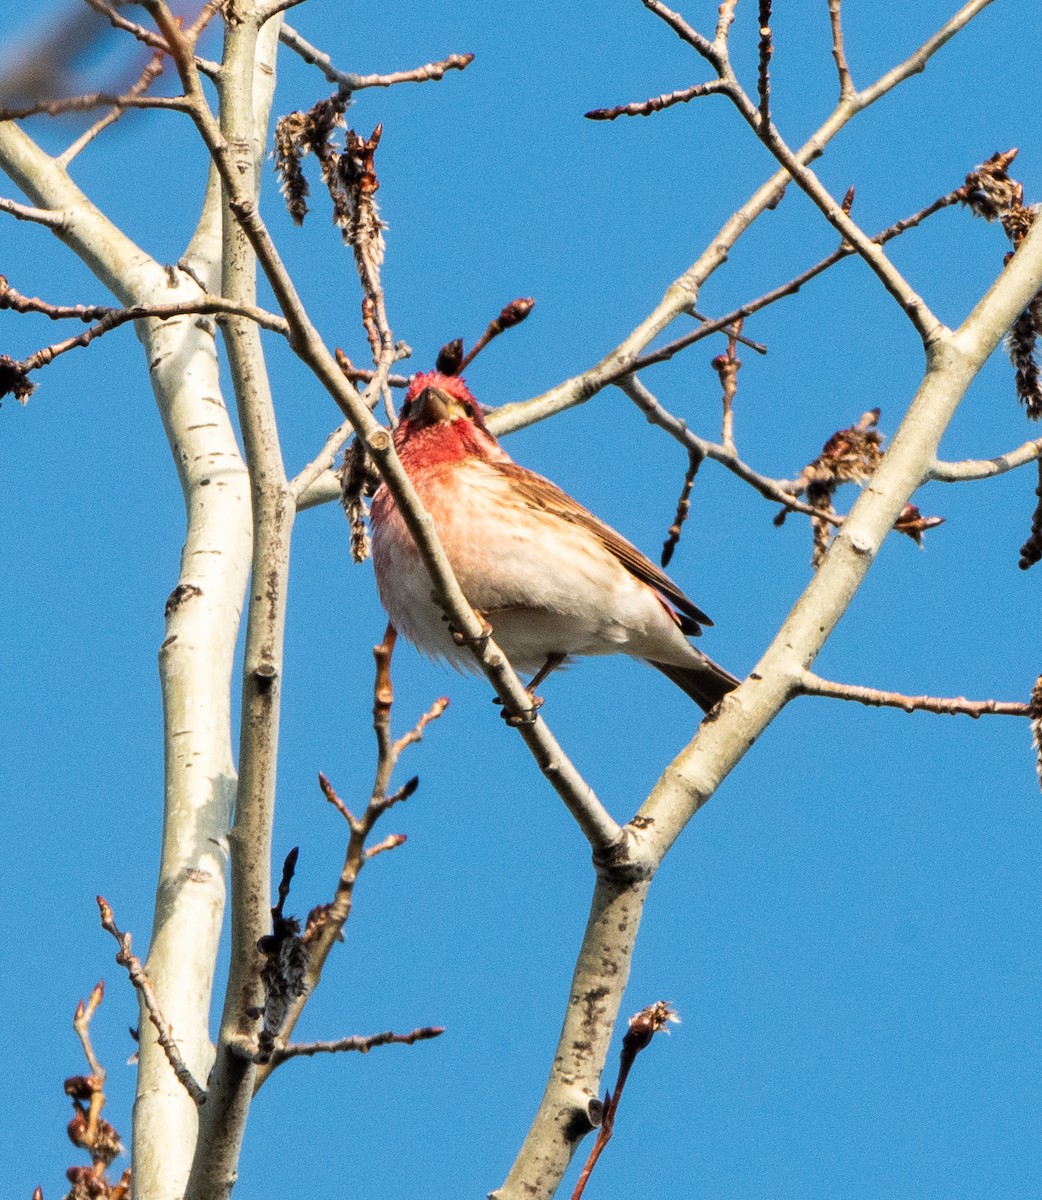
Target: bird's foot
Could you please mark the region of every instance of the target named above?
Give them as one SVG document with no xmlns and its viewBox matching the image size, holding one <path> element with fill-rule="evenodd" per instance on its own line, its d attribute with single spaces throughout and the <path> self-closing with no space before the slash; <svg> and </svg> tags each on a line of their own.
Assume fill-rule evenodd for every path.
<svg viewBox="0 0 1042 1200">
<path fill-rule="evenodd" d="M 458 646 L 469 646 L 473 645 L 480 646 L 487 642 L 491 636 L 493 631 L 492 627 L 481 613 L 475 610 L 475 616 L 480 620 L 482 627 L 481 632 L 476 635 L 469 635 L 449 623 L 448 630 L 453 642 Z"/>
<path fill-rule="evenodd" d="M 528 694 L 532 706 L 517 713 L 510 713 L 504 707 L 501 716 L 510 727 L 520 727 L 534 724 L 537 718 L 538 710 L 544 705 L 544 699 L 528 690 Z M 492 703 L 502 707 L 504 702 L 496 696 Z"/>
</svg>

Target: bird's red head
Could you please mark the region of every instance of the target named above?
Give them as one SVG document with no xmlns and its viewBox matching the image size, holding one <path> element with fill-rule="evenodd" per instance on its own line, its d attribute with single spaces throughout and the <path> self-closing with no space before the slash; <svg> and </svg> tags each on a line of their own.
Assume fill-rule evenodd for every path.
<svg viewBox="0 0 1042 1200">
<path fill-rule="evenodd" d="M 432 371 L 416 373 L 409 385 L 395 437 L 396 449 L 407 459 L 417 458 L 425 464 L 475 456 L 495 459 L 507 457 L 487 428 L 481 408 L 461 377 Z"/>
<path fill-rule="evenodd" d="M 402 420 L 409 422 L 412 428 L 464 419 L 485 429 L 484 417 L 480 406 L 470 391 L 462 377 L 435 371 L 419 372 L 413 378 L 409 386 L 401 413 Z"/>
</svg>

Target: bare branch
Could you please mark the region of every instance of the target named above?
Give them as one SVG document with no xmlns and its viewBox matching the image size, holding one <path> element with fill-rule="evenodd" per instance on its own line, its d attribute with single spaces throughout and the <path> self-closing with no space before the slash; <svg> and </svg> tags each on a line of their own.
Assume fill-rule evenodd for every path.
<svg viewBox="0 0 1042 1200">
<path fill-rule="evenodd" d="M 57 161 L 64 166 L 71 162 L 86 146 L 104 130 L 119 120 L 129 106 L 123 103 L 117 103 L 111 110 L 86 130 L 58 157 Z M 138 79 L 130 88 L 126 94 L 129 98 L 136 98 L 144 94 L 152 84 L 162 73 L 164 56 L 162 51 L 157 50 L 146 65 Z"/>
<path fill-rule="evenodd" d="M 843 684 L 823 679 L 807 670 L 802 673 L 797 683 L 798 694 L 857 702 L 867 706 L 896 707 L 906 712 L 921 711 L 942 715 L 965 715 L 976 719 L 984 715 L 1001 715 L 1021 717 L 1030 717 L 1033 711 L 1030 703 L 1008 702 L 993 700 L 970 701 L 964 697 L 945 698 L 922 695 L 914 696 L 862 686 Z"/>
<path fill-rule="evenodd" d="M 414 1044 L 419 1041 L 432 1039 L 441 1036 L 445 1031 L 444 1027 L 429 1026 L 417 1028 L 407 1034 L 397 1034 L 391 1031 L 365 1036 L 353 1036 L 331 1041 L 317 1041 L 306 1043 L 289 1043 L 274 1053 L 273 1066 L 279 1065 L 288 1059 L 325 1053 L 356 1052 L 364 1054 L 377 1047 L 393 1044 Z"/>
<path fill-rule="evenodd" d="M 997 476 L 1026 465 L 1042 458 L 1042 437 L 1027 442 L 1007 453 L 990 459 L 978 460 L 969 459 L 955 462 L 936 460 L 927 470 L 926 480 L 948 483 L 968 482 Z"/>
<path fill-rule="evenodd" d="M 138 95 L 99 92 L 85 95 L 40 102 L 18 108 L 0 108 L 0 120 L 19 120 L 35 115 L 59 116 L 72 112 L 89 111 L 96 108 L 110 106 L 121 109 L 136 108 L 168 109 L 184 112 L 190 112 L 190 105 L 181 97 L 153 97 Z"/>
<path fill-rule="evenodd" d="M 729 218 L 710 241 L 704 254 L 668 287 L 659 304 L 619 345 L 593 366 L 539 396 L 500 407 L 488 423 L 496 435 L 525 427 L 588 400 L 609 382 L 633 369 L 635 359 L 676 316 L 696 303 L 700 286 L 725 262 L 733 245 L 755 219 L 777 202 L 792 179 L 787 168 L 773 174 Z M 809 162 L 820 156 L 826 146 L 847 123 L 912 74 L 922 70 L 932 55 L 993 0 L 972 0 L 914 53 L 870 87 L 842 102 L 795 154 L 800 163 Z M 714 52 L 718 62 L 725 63 L 725 40 L 734 9 L 733 0 L 721 4 Z M 665 6 L 645 0 L 645 5 L 660 16 Z"/>
<path fill-rule="evenodd" d="M 643 5 L 670 26 L 679 37 L 697 50 L 700 55 L 723 75 L 726 65 L 726 60 L 722 55 L 718 44 L 710 41 L 692 27 L 677 13 L 658 0 L 642 0 Z"/>
<path fill-rule="evenodd" d="M 583 115 L 588 119 L 598 121 L 611 121 L 620 116 L 647 116 L 680 103 L 685 103 L 697 98 L 726 91 L 728 87 L 719 80 L 715 80 L 678 90 L 642 101 L 606 108 L 590 110 Z"/>
<path fill-rule="evenodd" d="M 301 994 L 290 1002 L 282 1024 L 282 1039 L 289 1036 L 320 980 L 325 963 L 352 911 L 355 886 L 363 866 L 376 855 L 404 844 L 405 835 L 392 835 L 377 845 L 366 849 L 366 842 L 377 822 L 388 809 L 415 793 L 419 780 L 414 776 L 392 795 L 388 793 L 391 778 L 404 748 L 420 739 L 426 726 L 443 714 L 448 704 L 448 699 L 438 699 L 407 735 L 394 741 L 391 734 L 391 714 L 394 699 L 389 666 L 397 634 L 389 624 L 383 641 L 373 650 L 376 667 L 373 695 L 373 726 L 377 744 L 377 764 L 369 801 L 362 817 L 356 817 L 323 774 L 319 773 L 319 784 L 325 798 L 347 821 L 350 831 L 344 862 L 332 901 L 311 911 L 304 934 L 309 956 Z M 259 1066 L 254 1089 L 259 1089 L 285 1056 L 277 1043 L 270 1061 Z"/>
<path fill-rule="evenodd" d="M 0 211 L 9 214 L 19 220 L 28 221 L 43 225 L 57 232 L 64 228 L 67 220 L 65 212 L 37 208 L 25 205 L 12 200 L 0 197 Z"/>
<path fill-rule="evenodd" d="M 614 1124 L 625 1085 L 638 1054 L 649 1045 L 655 1033 L 667 1031 L 668 1022 L 679 1022 L 679 1018 L 666 1002 L 660 1001 L 643 1009 L 630 1019 L 629 1026 L 620 1051 L 620 1065 L 616 1084 L 611 1095 L 605 1102 L 602 1122 L 594 1145 L 572 1193 L 572 1200 L 581 1200 L 591 1174 L 601 1154 L 613 1135 Z"/>
<path fill-rule="evenodd" d="M 845 53 L 841 13 L 842 0 L 828 0 L 829 12 L 832 36 L 832 52 L 835 60 L 839 83 L 839 93 L 840 101 L 848 101 L 856 94 Z"/>
<path fill-rule="evenodd" d="M 670 414 L 636 376 L 627 376 L 616 381 L 616 385 L 644 412 L 650 422 L 664 429 L 691 452 L 696 452 L 721 464 L 768 499 L 775 501 L 796 512 L 813 517 L 829 520 L 838 525 L 842 523 L 842 516 L 821 510 L 800 500 L 799 493 L 802 488 L 800 481 L 775 480 L 760 474 L 723 446 L 709 442 L 695 435 L 682 420 Z"/>
<path fill-rule="evenodd" d="M 770 78 L 769 67 L 773 52 L 773 37 L 770 25 L 772 5 L 772 0 L 759 0 L 759 29 L 757 85 L 759 118 L 761 125 L 766 126 L 770 123 Z"/>
<path fill-rule="evenodd" d="M 386 87 L 401 83 L 440 80 L 449 70 L 465 70 L 473 60 L 474 54 L 453 54 L 442 60 L 425 64 L 413 69 L 391 73 L 362 75 L 339 70 L 333 64 L 330 56 L 319 50 L 288 25 L 283 25 L 280 35 L 280 41 L 310 65 L 317 66 L 326 79 L 346 92 L 352 92 L 371 87 Z"/>
<path fill-rule="evenodd" d="M 113 27 L 129 34 L 144 45 L 169 55 L 170 51 L 167 42 L 163 37 L 146 27 L 125 18 L 117 9 L 124 0 L 84 0 L 91 8 L 108 19 Z M 195 42 L 204 27 L 220 7 L 211 0 L 200 12 L 199 18 L 183 33 L 187 43 L 194 47 Z M 216 78 L 220 70 L 220 64 L 195 56 L 194 61 L 196 69 L 210 78 Z"/>
<path fill-rule="evenodd" d="M 156 1030 L 159 1042 L 175 1075 L 196 1105 L 203 1105 L 208 1094 L 197 1082 L 182 1058 L 169 1026 L 163 1015 L 151 983 L 138 957 L 133 954 L 131 934 L 118 930 L 112 910 L 103 897 L 97 896 L 102 927 L 114 937 L 120 948 L 115 960 L 127 970 L 129 979 L 136 990 Z"/>
<path fill-rule="evenodd" d="M 874 84 L 856 93 L 854 99 L 859 112 L 913 75 L 923 71 L 932 57 L 949 41 L 987 7 L 991 4 L 994 0 L 970 0 L 915 51 L 899 64 L 883 75 Z"/>
<path fill-rule="evenodd" d="M 693 448 L 689 452 L 689 464 L 686 471 L 673 522 L 669 528 L 660 556 L 660 562 L 663 569 L 668 566 L 679 542 L 684 525 L 690 512 L 690 496 L 693 488 L 695 477 L 704 458 L 701 452 Z"/>
</svg>

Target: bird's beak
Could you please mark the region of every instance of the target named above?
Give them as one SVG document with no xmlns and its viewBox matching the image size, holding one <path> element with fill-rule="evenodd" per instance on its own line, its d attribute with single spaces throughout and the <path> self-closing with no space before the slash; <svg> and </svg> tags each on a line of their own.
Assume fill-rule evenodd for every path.
<svg viewBox="0 0 1042 1200">
<path fill-rule="evenodd" d="M 449 422 L 455 417 L 458 407 L 453 397 L 442 389 L 435 387 L 427 387 L 414 400 L 410 418 L 411 422 L 424 426 Z"/>
</svg>

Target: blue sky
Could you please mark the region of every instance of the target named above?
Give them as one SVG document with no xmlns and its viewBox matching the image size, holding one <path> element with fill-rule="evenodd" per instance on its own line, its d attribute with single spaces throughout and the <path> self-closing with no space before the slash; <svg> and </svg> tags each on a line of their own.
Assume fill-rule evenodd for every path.
<svg viewBox="0 0 1042 1200">
<path fill-rule="evenodd" d="M 653 886 L 623 1014 L 667 998 L 683 1022 L 642 1056 L 588 1196 L 995 1200 L 1042 1192 L 1042 995 L 1040 987 L 1042 808 L 1027 727 L 1011 719 L 937 718 L 804 700 L 786 710 L 687 830 Z M 10 1098 L 0 1117 L 10 1195 L 61 1195 L 70 1162 L 62 1079 L 82 1067 L 70 1023 L 74 1002 L 103 976 L 110 990 L 93 1030 L 109 1075 L 109 1118 L 129 1136 L 133 995 L 97 922 L 93 896 L 102 891 L 145 953 L 159 832 L 162 770 L 156 655 L 183 534 L 182 502 L 137 342 L 127 329 L 54 363 L 25 410 L 9 398 L 0 412 L 2 611 L 0 722 L 10 1005 L 0 1033 Z M 583 111 L 671 91 L 707 77 L 693 54 L 634 0 L 591 6 L 309 2 L 290 19 L 347 71 L 388 71 L 471 50 L 473 66 L 438 83 L 359 93 L 348 119 L 365 134 L 381 120 L 380 199 L 389 228 L 385 280 L 392 324 L 423 370 L 452 336 L 472 342 L 507 299 L 533 295 L 535 313 L 473 364 L 467 381 L 486 405 L 523 399 L 594 363 L 639 321 L 771 166 L 719 98 L 612 125 L 582 121 Z M 400 729 L 443 692 L 452 707 L 402 765 L 422 786 L 384 825 L 410 839 L 364 873 L 350 926 L 297 1033 L 304 1039 L 445 1024 L 438 1042 L 289 1063 L 255 1103 L 235 1196 L 248 1200 L 295 1192 L 398 1196 L 482 1195 L 502 1180 L 543 1089 L 592 884 L 588 847 L 514 735 L 497 717 L 485 682 L 446 673 L 403 647 L 395 659 Z M 911 692 L 1023 700 L 1039 671 L 1039 572 L 1016 569 L 1034 502 L 1031 468 L 984 484 L 927 487 L 918 503 L 947 520 L 922 550 L 893 537 L 816 666 L 823 676 Z M 1041 11 L 1034 0 L 999 0 L 914 79 L 846 129 L 816 168 L 836 195 L 856 184 L 855 218 L 873 232 L 956 186 L 975 163 L 1013 145 L 1029 201 L 1042 197 Z M 321 768 L 349 802 L 367 794 L 373 765 L 370 649 L 384 628 L 369 567 L 352 567 L 343 515 L 330 506 L 300 517 L 292 567 L 275 855 L 302 848 L 291 905 L 302 913 L 331 893 L 343 854 L 344 826 L 314 785 Z M 746 325 L 770 354 L 744 352 L 735 428 L 742 456 L 769 475 L 794 476 L 831 434 L 875 406 L 892 434 L 922 372 L 922 352 L 907 323 L 864 266 L 852 260 Z M 809 577 L 810 532 L 798 517 L 773 527 L 774 508 L 708 463 L 671 574 L 716 621 L 703 648 L 739 675 L 750 670 Z M 672 517 L 686 456 L 611 388 L 581 408 L 509 438 L 510 453 L 558 482 L 654 556 Z M 613 813 L 624 821 L 693 731 L 699 714 L 663 677 L 624 659 L 583 662 L 544 687 L 548 722 Z M 73 177 L 156 258 L 179 257 L 201 192 L 204 160 L 186 120 L 168 115 L 129 118 L 77 159 Z M 942 319 L 958 323 L 1002 264 L 1002 231 L 951 209 L 893 245 L 893 258 Z M 263 202 L 285 258 L 326 339 L 365 359 L 354 267 L 317 198 L 303 231 L 289 226 L 270 175 Z M 834 234 L 795 191 L 745 237 L 699 301 L 713 315 L 786 279 L 833 248 Z M 776 6 L 775 119 L 793 144 L 823 120 L 835 95 L 825 3 Z M 44 229 L 0 221 L 0 269 L 17 289 L 58 303 L 105 302 L 105 292 Z M 905 56 L 955 8 L 950 1 L 904 6 L 847 0 L 848 52 L 859 85 Z M 973 386 L 941 448 L 947 458 L 993 456 L 1032 437 L 999 354 Z M 269 357 L 290 470 L 309 460 L 339 417 L 323 392 L 273 338 Z M 718 436 L 719 385 L 708 363 L 722 342 L 645 373 L 647 385 L 700 433 Z M 276 110 L 306 107 L 328 91 L 321 77 L 284 55 Z M 57 335 L 48 321 L 2 314 L 0 351 L 19 358 Z M 749 85 L 755 69 L 755 4 L 745 4 L 734 31 L 735 61 Z M 692 0 L 684 15 L 705 30 L 716 6 Z M 55 150 L 73 130 L 31 126 Z"/>
</svg>

